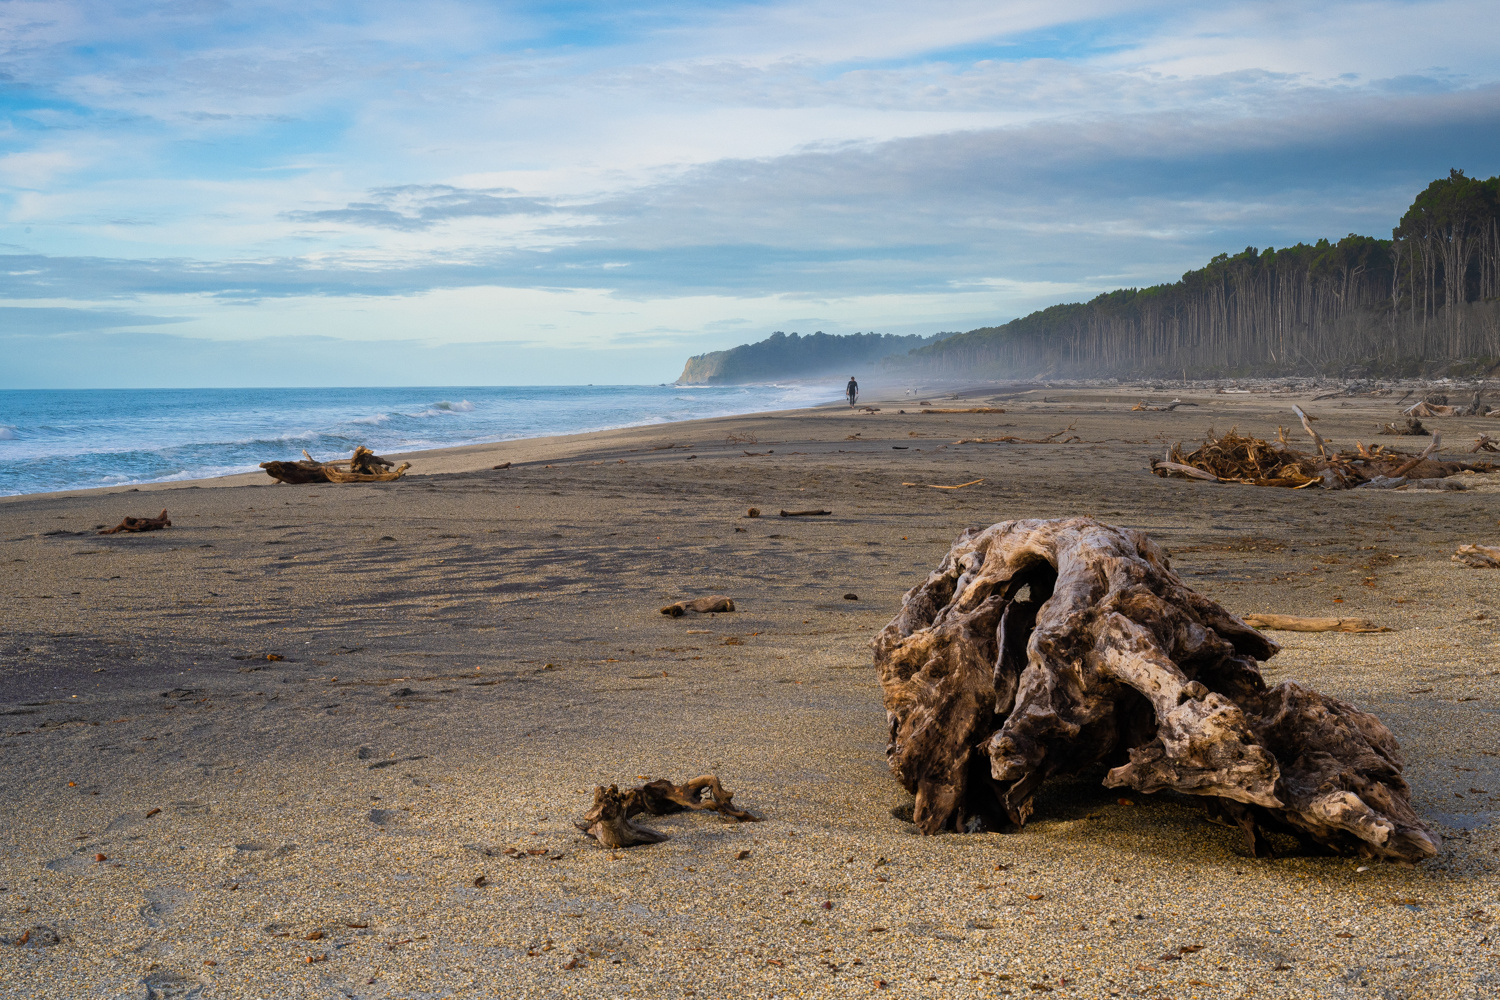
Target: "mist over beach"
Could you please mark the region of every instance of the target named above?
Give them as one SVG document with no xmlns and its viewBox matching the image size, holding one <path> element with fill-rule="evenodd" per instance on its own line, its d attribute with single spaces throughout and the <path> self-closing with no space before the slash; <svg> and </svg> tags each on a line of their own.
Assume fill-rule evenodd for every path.
<svg viewBox="0 0 1500 1000">
<path fill-rule="evenodd" d="M 1486 999 L 1500 994 L 1500 630 L 1500 53 L 1491 6 L 1468 0 L 1302 4 L 1095 2 L 352 3 L 47 1 L 0 4 L 0 999 L 998 997 Z"/>
</svg>

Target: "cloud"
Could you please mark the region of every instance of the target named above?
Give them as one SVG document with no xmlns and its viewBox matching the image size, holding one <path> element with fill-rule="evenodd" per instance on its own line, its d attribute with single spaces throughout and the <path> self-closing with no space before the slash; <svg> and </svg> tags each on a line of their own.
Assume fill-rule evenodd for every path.
<svg viewBox="0 0 1500 1000">
<path fill-rule="evenodd" d="M 328 223 L 390 229 L 409 232 L 430 229 L 435 223 L 466 218 L 492 218 L 521 215 L 541 215 L 556 212 L 557 206 L 547 200 L 520 196 L 515 191 L 502 189 L 484 190 L 462 189 L 447 185 L 409 185 L 373 191 L 369 202 L 351 202 L 340 209 L 286 212 L 285 217 L 297 222 Z"/>
<path fill-rule="evenodd" d="M 12 335 L 29 336 L 46 336 L 93 331 L 111 331 L 146 326 L 166 325 L 184 322 L 185 318 L 140 314 L 132 311 L 38 306 L 0 306 L 0 328 Z"/>
</svg>

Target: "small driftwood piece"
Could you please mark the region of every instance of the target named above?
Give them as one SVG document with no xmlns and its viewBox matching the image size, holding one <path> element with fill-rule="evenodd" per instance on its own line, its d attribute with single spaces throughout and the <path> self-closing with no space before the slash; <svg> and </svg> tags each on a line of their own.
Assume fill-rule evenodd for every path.
<svg viewBox="0 0 1500 1000">
<path fill-rule="evenodd" d="M 165 508 L 158 517 L 154 518 L 147 517 L 141 518 L 127 516 L 114 528 L 98 531 L 99 536 L 126 532 L 141 532 L 159 530 L 170 527 L 172 523 L 168 518 Z"/>
<path fill-rule="evenodd" d="M 1391 628 L 1377 625 L 1367 619 L 1346 617 L 1336 618 L 1303 617 L 1275 614 L 1251 614 L 1241 617 L 1245 623 L 1259 629 L 1306 632 L 1335 632 L 1366 633 L 1391 632 Z"/>
<path fill-rule="evenodd" d="M 921 410 L 921 414 L 1003 414 L 1007 412 L 1004 408 L 992 407 L 972 407 L 968 408 L 926 408 Z"/>
<path fill-rule="evenodd" d="M 1256 665 L 1279 651 L 1277 644 L 1181 582 L 1164 551 L 1144 534 L 1083 518 L 1009 521 L 961 534 L 936 570 L 904 596 L 902 609 L 873 644 L 889 723 L 888 763 L 897 779 L 916 796 L 913 820 L 924 833 L 1026 822 L 1048 776 L 1109 766 L 1104 785 L 1203 796 L 1215 816 L 1241 828 L 1252 855 L 1269 851 L 1263 830 L 1285 830 L 1309 844 L 1365 857 L 1417 860 L 1437 854 L 1439 839 L 1411 809 L 1398 742 L 1375 716 L 1289 681 L 1268 687 Z"/>
<path fill-rule="evenodd" d="M 925 484 L 906 482 L 902 484 L 905 487 L 915 487 L 930 488 L 948 490 L 956 490 L 983 483 L 985 479 L 978 479 L 963 484 L 951 485 L 943 485 Z"/>
<path fill-rule="evenodd" d="M 1190 402 L 1185 402 L 1179 399 L 1165 404 L 1150 404 L 1143 400 L 1134 405 L 1130 410 L 1135 411 L 1170 412 L 1181 406 L 1192 406 L 1196 407 L 1198 404 Z"/>
<path fill-rule="evenodd" d="M 1473 447 L 1471 449 L 1471 453 L 1488 452 L 1500 452 L 1500 446 L 1497 446 L 1497 442 L 1487 434 L 1481 433 L 1475 439 Z"/>
<path fill-rule="evenodd" d="M 1393 422 L 1382 425 L 1378 433 L 1382 435 L 1397 436 L 1425 436 L 1431 433 L 1416 417 L 1408 417 L 1403 425 L 1399 426 Z"/>
<path fill-rule="evenodd" d="M 606 847 L 619 848 L 669 839 L 667 835 L 632 822 L 631 817 L 641 814 L 664 815 L 685 811 L 713 811 L 740 822 L 757 822 L 760 818 L 733 805 L 733 793 L 724 788 L 715 775 L 701 775 L 678 786 L 667 779 L 652 780 L 641 786 L 621 792 L 616 785 L 595 787 L 593 807 L 574 825 Z"/>
<path fill-rule="evenodd" d="M 1476 568 L 1500 568 L 1500 547 L 1489 546 L 1474 544 L 1466 544 L 1458 547 L 1451 560 Z"/>
<path fill-rule="evenodd" d="M 783 509 L 778 514 L 782 517 L 821 516 L 831 515 L 832 511 L 824 509 L 814 509 L 794 511 L 790 511 Z"/>
<path fill-rule="evenodd" d="M 736 609 L 733 600 L 727 596 L 718 595 L 688 600 L 680 601 L 661 608 L 660 613 L 674 618 L 684 616 L 687 612 L 704 613 L 732 612 Z"/>
</svg>

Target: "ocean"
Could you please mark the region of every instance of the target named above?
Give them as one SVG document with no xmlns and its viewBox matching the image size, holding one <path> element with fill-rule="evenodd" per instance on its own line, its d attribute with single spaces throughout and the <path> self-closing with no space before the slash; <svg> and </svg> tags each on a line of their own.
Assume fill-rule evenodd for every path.
<svg viewBox="0 0 1500 1000">
<path fill-rule="evenodd" d="M 380 453 L 410 451 L 806 406 L 839 399 L 841 385 L 813 384 L 730 386 L 614 386 L 92 390 L 0 390 L 0 496 L 202 478 L 257 470 L 262 461 L 299 459 L 304 448 L 317 459 L 345 458 L 360 443 Z"/>
</svg>

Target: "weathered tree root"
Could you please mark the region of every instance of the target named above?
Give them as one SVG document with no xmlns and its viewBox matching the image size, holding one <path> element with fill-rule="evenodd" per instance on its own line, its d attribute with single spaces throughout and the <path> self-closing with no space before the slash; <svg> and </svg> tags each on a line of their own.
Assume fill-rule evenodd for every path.
<svg viewBox="0 0 1500 1000">
<path fill-rule="evenodd" d="M 127 516 L 114 528 L 98 531 L 99 536 L 126 532 L 140 532 L 164 529 L 171 526 L 171 522 L 168 518 L 165 508 L 157 518 L 139 518 Z"/>
<path fill-rule="evenodd" d="M 640 844 L 655 843 L 668 839 L 667 835 L 632 822 L 630 817 L 643 813 L 664 815 L 685 811 L 714 811 L 741 822 L 755 822 L 760 818 L 733 805 L 733 794 L 724 788 L 715 775 L 698 776 L 679 786 L 665 779 L 657 779 L 622 793 L 616 785 L 595 787 L 593 807 L 574 825 L 606 847 L 619 848 Z M 709 794 L 709 801 L 702 800 L 705 793 Z"/>
<path fill-rule="evenodd" d="M 905 595 L 902 609 L 874 643 L 890 728 L 889 765 L 900 782 L 917 796 L 913 820 L 925 833 L 995 822 L 1025 824 L 1043 780 L 1054 774 L 1109 764 L 1105 785 L 1149 793 L 1169 789 L 1210 798 L 1212 812 L 1243 829 L 1251 854 L 1265 853 L 1263 830 L 1281 830 L 1344 854 L 1416 860 L 1437 854 L 1439 840 L 1412 810 L 1396 739 L 1374 716 L 1288 681 L 1268 688 L 1257 667 L 1280 647 L 1221 607 L 1182 585 L 1163 550 L 1143 534 L 1083 518 L 1005 522 L 961 535 L 936 571 Z"/>
<path fill-rule="evenodd" d="M 733 599 L 720 595 L 689 600 L 679 601 L 660 609 L 660 613 L 672 617 L 681 617 L 688 612 L 703 613 L 709 613 L 732 612 L 736 610 Z"/>
</svg>

